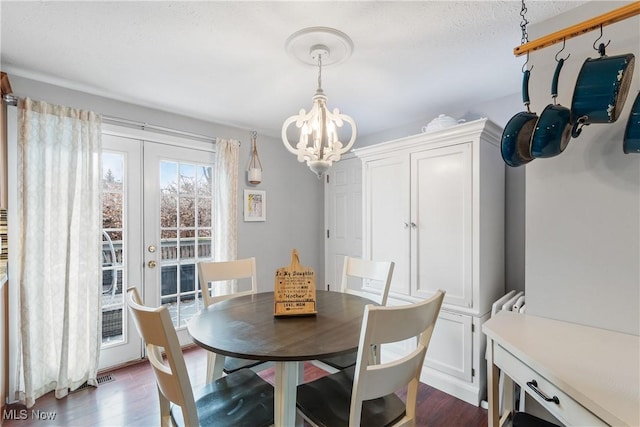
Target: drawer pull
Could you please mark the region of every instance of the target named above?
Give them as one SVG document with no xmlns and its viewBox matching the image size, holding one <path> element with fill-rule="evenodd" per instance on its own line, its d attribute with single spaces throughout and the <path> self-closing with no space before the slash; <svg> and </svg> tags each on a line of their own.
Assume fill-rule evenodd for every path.
<svg viewBox="0 0 640 427">
<path fill-rule="evenodd" d="M 543 399 L 548 402 L 554 402 L 555 404 L 559 404 L 559 399 L 557 396 L 549 397 L 543 392 L 538 388 L 538 385 L 536 380 L 532 380 L 526 383 L 536 394 L 537 394 Z"/>
</svg>

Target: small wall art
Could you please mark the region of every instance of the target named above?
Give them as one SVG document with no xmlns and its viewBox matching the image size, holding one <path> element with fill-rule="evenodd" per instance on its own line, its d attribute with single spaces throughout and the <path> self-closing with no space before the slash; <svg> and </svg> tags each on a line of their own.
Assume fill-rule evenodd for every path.
<svg viewBox="0 0 640 427">
<path fill-rule="evenodd" d="M 245 189 L 244 192 L 244 221 L 266 221 L 266 192 L 264 191 Z"/>
</svg>

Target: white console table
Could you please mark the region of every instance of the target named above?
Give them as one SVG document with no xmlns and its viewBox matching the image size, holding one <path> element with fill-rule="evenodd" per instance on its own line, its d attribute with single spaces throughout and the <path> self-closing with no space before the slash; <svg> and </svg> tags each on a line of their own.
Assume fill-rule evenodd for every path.
<svg viewBox="0 0 640 427">
<path fill-rule="evenodd" d="M 483 324 L 483 332 L 487 335 L 488 399 L 489 403 L 488 422 L 489 427 L 501 427 L 513 411 L 513 382 L 517 383 L 560 421 L 567 426 L 640 426 L 640 337 L 541 317 L 502 311 Z M 499 413 L 500 402 L 498 388 L 499 370 L 505 373 L 503 411 Z"/>
</svg>

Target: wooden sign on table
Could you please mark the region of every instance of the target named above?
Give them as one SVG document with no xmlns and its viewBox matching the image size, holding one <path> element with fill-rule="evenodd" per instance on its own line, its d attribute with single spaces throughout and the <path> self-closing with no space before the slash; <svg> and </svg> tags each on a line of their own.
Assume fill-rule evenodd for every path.
<svg viewBox="0 0 640 427">
<path fill-rule="evenodd" d="M 278 269 L 275 276 L 274 297 L 274 316 L 289 316 L 312 315 L 316 314 L 316 301 L 315 272 L 311 268 L 300 265 L 297 249 L 293 249 L 291 256 L 291 264 L 287 267 L 283 267 Z"/>
</svg>

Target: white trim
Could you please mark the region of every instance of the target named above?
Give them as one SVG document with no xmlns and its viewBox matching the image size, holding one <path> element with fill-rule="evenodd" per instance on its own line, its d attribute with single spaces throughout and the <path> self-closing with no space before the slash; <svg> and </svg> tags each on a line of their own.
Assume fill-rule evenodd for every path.
<svg viewBox="0 0 640 427">
<path fill-rule="evenodd" d="M 105 134 L 127 138 L 153 142 L 158 143 L 201 150 L 211 152 L 215 152 L 215 143 L 203 141 L 186 137 L 182 137 L 155 132 L 147 130 L 133 128 L 121 125 L 102 123 L 102 133 Z"/>
<path fill-rule="evenodd" d="M 7 362 L 9 366 L 8 379 L 8 385 L 7 403 L 12 403 L 17 401 L 20 361 L 20 327 L 19 304 L 19 292 L 20 274 L 17 261 L 17 251 L 19 238 L 18 231 L 15 226 L 17 215 L 17 122 L 18 115 L 17 107 L 13 106 L 7 106 L 7 171 L 8 205 L 7 214 L 8 236 L 8 246 L 9 250 L 7 274 L 11 281 L 8 290 L 8 335 L 9 341 Z"/>
<path fill-rule="evenodd" d="M 215 142 L 216 138 L 211 136 L 203 135 L 194 133 L 151 124 L 144 122 L 140 122 L 106 115 L 102 115 L 102 120 L 103 124 L 122 125 L 134 128 L 139 128 L 143 130 L 149 130 L 164 134 L 177 136 L 180 137 L 182 136 L 193 139 L 211 143 Z"/>
</svg>

